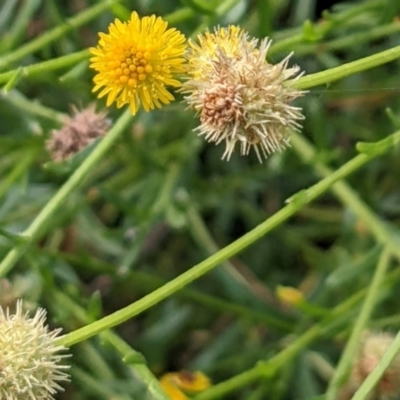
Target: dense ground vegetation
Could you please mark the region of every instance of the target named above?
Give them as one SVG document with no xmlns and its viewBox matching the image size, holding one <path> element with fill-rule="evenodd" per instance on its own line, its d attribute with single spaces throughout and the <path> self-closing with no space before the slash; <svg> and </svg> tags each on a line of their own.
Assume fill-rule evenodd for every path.
<svg viewBox="0 0 400 400">
<path fill-rule="evenodd" d="M 310 399 L 314 398 L 347 399 L 361 384 L 352 373 L 346 387 L 346 377 L 360 357 L 358 346 L 368 335 L 388 332 L 395 335 L 400 325 L 399 276 L 400 242 L 399 138 L 400 120 L 399 72 L 400 62 L 400 6 L 393 0 L 342 1 L 336 4 L 314 0 L 202 0 L 76 1 L 4 0 L 0 4 L 0 114 L 0 279 L 0 305 L 5 307 L 21 297 L 30 311 L 39 306 L 48 310 L 48 324 L 70 332 L 132 304 L 129 316 L 112 324 L 112 330 L 88 331 L 87 340 L 69 335 L 71 379 L 58 399 L 165 399 L 156 381 L 164 374 L 181 370 L 200 371 L 211 379 L 213 386 L 192 396 L 196 399 Z M 134 9 L 140 15 L 159 15 L 190 38 L 215 26 L 239 25 L 253 37 L 273 39 L 267 60 L 274 65 L 293 52 L 289 65 L 298 65 L 304 73 L 305 96 L 295 101 L 305 116 L 300 132 L 292 134 L 291 146 L 260 163 L 253 151 L 247 157 L 234 152 L 229 161 L 222 160 L 223 146 L 207 142 L 192 131 L 200 123 L 192 110 L 187 110 L 179 92 L 174 103 L 148 113 L 141 110 L 133 117 L 112 105 L 105 110 L 111 127 L 119 135 L 87 170 L 79 169 L 103 142 L 101 138 L 65 162 L 53 161 L 46 145 L 53 131 L 60 128 L 66 115 L 95 104 L 98 111 L 105 109 L 105 101 L 92 93 L 94 72 L 90 69 L 88 48 L 97 44 L 98 36 L 116 18 L 127 20 Z M 394 374 L 397 385 L 378 386 L 373 398 L 362 393 L 358 399 L 383 398 L 388 386 L 394 399 L 400 395 L 400 367 Z M 375 64 L 367 60 L 351 72 L 332 78 L 335 68 L 375 55 Z"/>
</svg>

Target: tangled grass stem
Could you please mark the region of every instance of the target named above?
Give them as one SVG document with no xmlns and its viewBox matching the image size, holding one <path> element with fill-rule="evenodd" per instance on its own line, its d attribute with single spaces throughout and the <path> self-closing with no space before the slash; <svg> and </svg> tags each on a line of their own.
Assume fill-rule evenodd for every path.
<svg viewBox="0 0 400 400">
<path fill-rule="evenodd" d="M 400 130 L 391 135 L 389 140 L 387 138 L 375 144 L 379 151 L 358 155 L 331 174 L 310 188 L 299 192 L 291 198 L 288 204 L 265 221 L 243 236 L 187 271 L 141 299 L 126 307 L 121 309 L 114 313 L 66 335 L 61 339 L 61 343 L 67 346 L 83 341 L 105 330 L 122 323 L 146 310 L 170 296 L 205 274 L 226 260 L 237 254 L 280 225 L 303 207 L 331 188 L 335 183 L 351 174 L 373 159 L 390 150 L 394 144 L 400 141 Z"/>
</svg>

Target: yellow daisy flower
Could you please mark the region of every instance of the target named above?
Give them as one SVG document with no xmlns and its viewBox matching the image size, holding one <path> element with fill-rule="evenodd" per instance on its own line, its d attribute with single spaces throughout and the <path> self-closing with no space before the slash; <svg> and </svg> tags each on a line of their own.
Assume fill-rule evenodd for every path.
<svg viewBox="0 0 400 400">
<path fill-rule="evenodd" d="M 129 21 L 123 22 L 117 19 L 110 24 L 108 34 L 99 33 L 100 38 L 97 47 L 89 48 L 92 55 L 90 67 L 94 69 L 97 73 L 94 78 L 94 92 L 102 89 L 98 95 L 99 99 L 107 94 L 107 106 L 110 106 L 115 100 L 118 108 L 128 103 L 132 114 L 136 114 L 140 101 L 146 111 L 168 104 L 174 99 L 173 95 L 167 90 L 166 86 L 178 87 L 182 84 L 172 76 L 177 73 L 185 72 L 185 59 L 182 57 L 186 49 L 185 36 L 174 28 L 167 29 L 167 22 L 160 17 L 152 16 L 140 18 L 137 13 L 133 12 Z"/>
</svg>

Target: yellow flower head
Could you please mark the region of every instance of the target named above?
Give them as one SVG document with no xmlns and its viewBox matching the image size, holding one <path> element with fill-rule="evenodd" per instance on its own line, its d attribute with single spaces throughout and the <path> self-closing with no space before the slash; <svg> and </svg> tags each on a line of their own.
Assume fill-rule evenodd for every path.
<svg viewBox="0 0 400 400">
<path fill-rule="evenodd" d="M 222 51 L 226 56 L 237 60 L 241 54 L 241 39 L 244 33 L 239 27 L 231 25 L 229 27 L 216 29 L 215 32 L 206 32 L 197 36 L 198 44 L 191 40 L 189 41 L 190 49 L 190 55 L 189 59 L 190 69 L 190 75 L 196 77 L 209 71 L 206 69 L 213 69 L 212 63 L 217 60 L 219 51 Z"/>
<path fill-rule="evenodd" d="M 186 56 L 189 65 L 188 70 L 189 79 L 184 83 L 181 89 L 190 108 L 194 109 L 200 117 L 200 124 L 195 130 L 200 135 L 204 135 L 207 141 L 218 143 L 225 142 L 225 151 L 222 157 L 228 159 L 238 145 L 243 156 L 249 154 L 250 148 L 254 149 L 260 162 L 270 154 L 285 149 L 289 144 L 290 132 L 300 128 L 299 120 L 304 119 L 300 108 L 289 104 L 295 99 L 305 93 L 285 84 L 288 79 L 301 77 L 299 66 L 288 67 L 290 55 L 276 65 L 271 64 L 265 59 L 271 42 L 268 38 L 261 40 L 251 37 L 239 27 L 230 26 L 226 28 L 218 28 L 212 33 L 208 32 L 198 36 L 198 44 L 190 42 L 190 48 Z"/>
<path fill-rule="evenodd" d="M 146 111 L 162 106 L 161 103 L 168 104 L 174 99 L 173 95 L 167 90 L 166 86 L 178 87 L 182 84 L 172 76 L 176 73 L 185 72 L 185 59 L 182 57 L 186 49 L 185 36 L 174 28 L 167 29 L 167 22 L 160 17 L 153 16 L 140 18 L 137 13 L 133 12 L 129 21 L 123 22 L 117 19 L 110 24 L 108 34 L 99 33 L 100 38 L 97 47 L 89 49 L 93 55 L 90 66 L 97 72 L 94 78 L 95 86 L 93 92 L 102 89 L 98 95 L 99 98 L 107 95 L 107 106 L 110 106 L 115 100 L 118 108 L 128 103 L 132 114 L 137 113 L 139 100 Z"/>
<path fill-rule="evenodd" d="M 167 393 L 172 400 L 189 400 L 185 393 L 190 393 L 192 394 L 201 392 L 205 390 L 211 386 L 211 382 L 209 378 L 200 371 L 193 372 L 183 371 L 178 372 L 174 372 L 168 373 L 162 376 L 160 380 L 161 385 L 166 393 Z"/>
<path fill-rule="evenodd" d="M 280 300 L 286 305 L 295 305 L 293 306 L 299 305 L 304 302 L 304 294 L 300 290 L 293 287 L 283 286 L 278 286 L 276 290 L 276 294 L 279 300 Z"/>
</svg>

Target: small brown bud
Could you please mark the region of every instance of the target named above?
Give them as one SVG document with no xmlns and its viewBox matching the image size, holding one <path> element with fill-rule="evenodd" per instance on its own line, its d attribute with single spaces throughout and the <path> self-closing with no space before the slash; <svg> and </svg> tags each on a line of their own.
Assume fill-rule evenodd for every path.
<svg viewBox="0 0 400 400">
<path fill-rule="evenodd" d="M 64 125 L 61 129 L 53 131 L 51 136 L 46 143 L 47 150 L 51 153 L 52 157 L 55 162 L 59 162 L 67 159 L 84 148 L 97 138 L 105 135 L 111 123 L 106 117 L 108 115 L 104 111 L 96 113 L 94 103 L 85 109 L 79 110 L 73 107 L 73 116 L 67 119 Z"/>
</svg>

